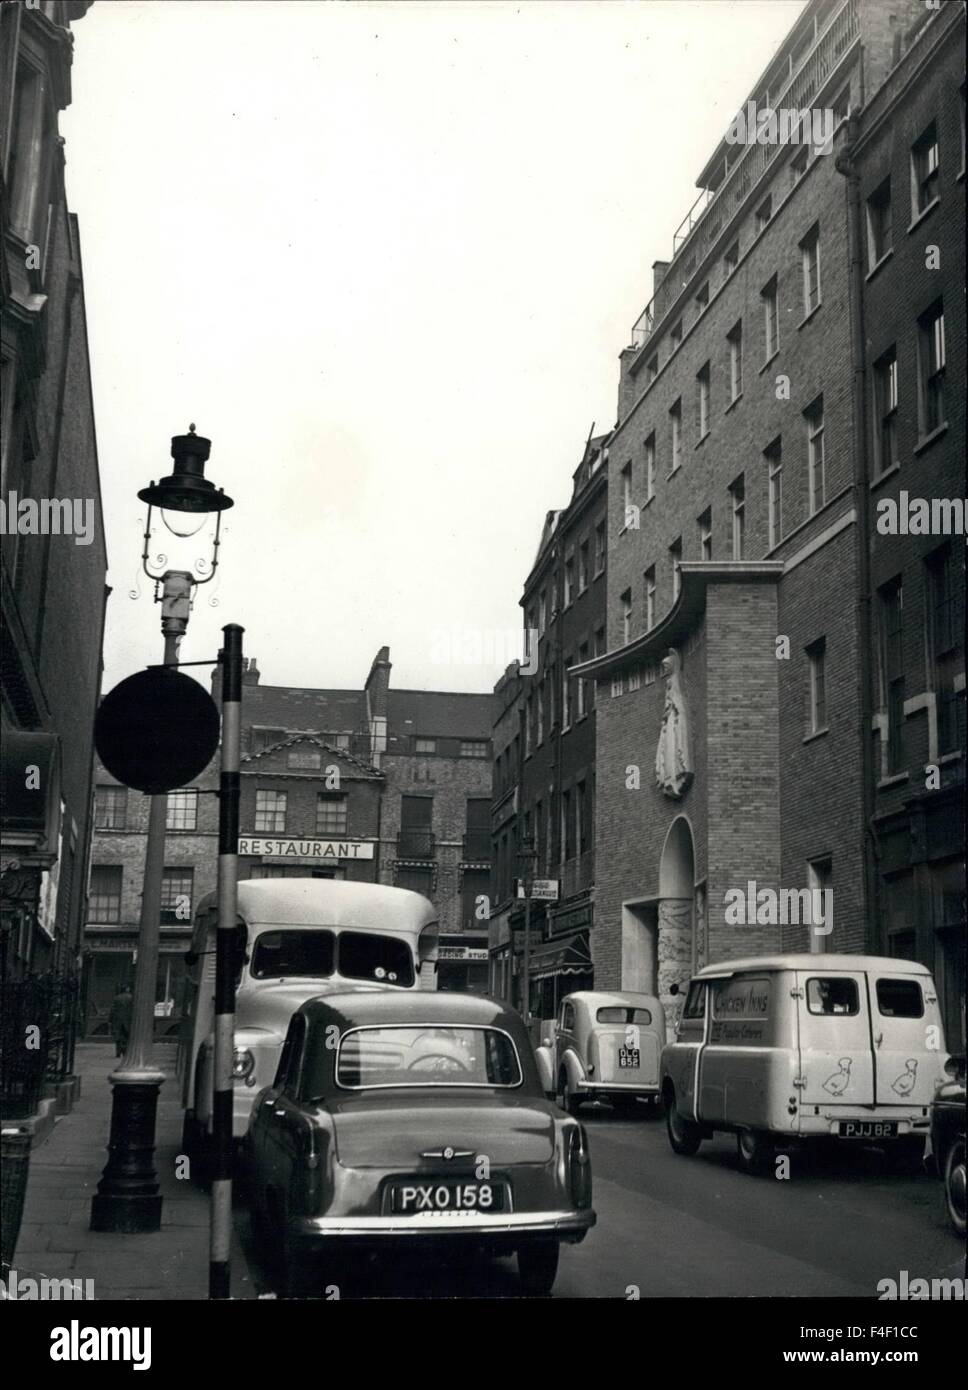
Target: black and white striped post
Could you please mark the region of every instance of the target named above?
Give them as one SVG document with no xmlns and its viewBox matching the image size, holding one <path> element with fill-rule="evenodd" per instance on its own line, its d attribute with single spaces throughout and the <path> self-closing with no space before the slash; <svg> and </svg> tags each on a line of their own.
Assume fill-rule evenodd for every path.
<svg viewBox="0 0 968 1390">
<path fill-rule="evenodd" d="M 218 917 L 217 922 L 214 1041 L 214 1073 L 209 1298 L 216 1301 L 230 1298 L 230 1248 L 232 1224 L 233 1118 L 233 1078 L 237 905 L 237 886 L 240 782 L 240 736 L 243 657 L 241 625 L 230 624 L 223 627 L 223 648 L 219 655 L 222 672 L 221 765 L 219 803 Z"/>
</svg>

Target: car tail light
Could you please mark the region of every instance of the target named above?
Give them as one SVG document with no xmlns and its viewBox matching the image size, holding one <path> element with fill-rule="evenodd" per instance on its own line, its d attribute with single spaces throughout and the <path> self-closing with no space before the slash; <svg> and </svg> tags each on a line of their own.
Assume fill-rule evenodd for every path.
<svg viewBox="0 0 968 1390">
<path fill-rule="evenodd" d="M 569 1163 L 569 1176 L 571 1195 L 576 1207 L 581 1210 L 591 1206 L 592 1185 L 591 1168 L 586 1131 L 582 1124 L 576 1123 L 570 1134 Z"/>
</svg>

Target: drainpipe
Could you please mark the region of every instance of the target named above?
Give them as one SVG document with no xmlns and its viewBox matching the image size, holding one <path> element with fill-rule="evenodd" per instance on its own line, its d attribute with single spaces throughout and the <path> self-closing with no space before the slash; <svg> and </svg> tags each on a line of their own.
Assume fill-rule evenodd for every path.
<svg viewBox="0 0 968 1390">
<path fill-rule="evenodd" d="M 878 847 L 874 825 L 874 794 L 872 744 L 872 606 L 870 548 L 870 476 L 867 421 L 866 340 L 864 309 L 863 214 L 859 176 L 854 157 L 861 107 L 848 117 L 845 146 L 835 157 L 835 168 L 847 179 L 848 264 L 851 340 L 852 402 L 853 498 L 858 529 L 857 557 L 856 612 L 860 684 L 860 744 L 862 779 L 861 798 L 863 820 L 862 849 L 865 895 L 864 911 L 867 924 L 865 949 L 880 950 L 879 882 L 877 868 Z"/>
</svg>

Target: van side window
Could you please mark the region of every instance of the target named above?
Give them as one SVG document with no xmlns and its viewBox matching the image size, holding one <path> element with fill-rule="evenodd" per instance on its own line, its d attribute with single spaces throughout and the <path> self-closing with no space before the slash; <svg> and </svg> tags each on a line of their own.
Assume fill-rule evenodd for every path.
<svg viewBox="0 0 968 1390">
<path fill-rule="evenodd" d="M 690 985 L 683 1011 L 683 1017 L 689 1019 L 703 1019 L 705 1011 L 705 981 L 695 980 Z"/>
<path fill-rule="evenodd" d="M 878 979 L 876 983 L 876 994 L 879 1013 L 884 1017 L 919 1018 L 924 1017 L 924 1007 L 921 987 L 918 981 L 909 979 Z"/>
<path fill-rule="evenodd" d="M 806 987 L 807 1006 L 810 1014 L 825 1016 L 838 1015 L 838 1016 L 855 1015 L 859 1012 L 859 1004 L 857 984 L 852 978 L 836 977 L 815 978 L 808 979 Z"/>
</svg>

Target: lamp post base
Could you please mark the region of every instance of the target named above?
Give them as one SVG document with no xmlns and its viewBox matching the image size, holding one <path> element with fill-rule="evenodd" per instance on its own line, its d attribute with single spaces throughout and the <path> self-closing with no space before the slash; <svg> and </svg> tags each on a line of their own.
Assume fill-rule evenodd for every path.
<svg viewBox="0 0 968 1390">
<path fill-rule="evenodd" d="M 158 1231 L 161 1226 L 162 1200 L 154 1164 L 155 1125 L 158 1097 L 165 1074 L 152 1070 L 113 1073 L 109 1079 L 113 1087 L 109 1158 L 92 1201 L 90 1230 L 102 1232 L 135 1233 Z"/>
</svg>

